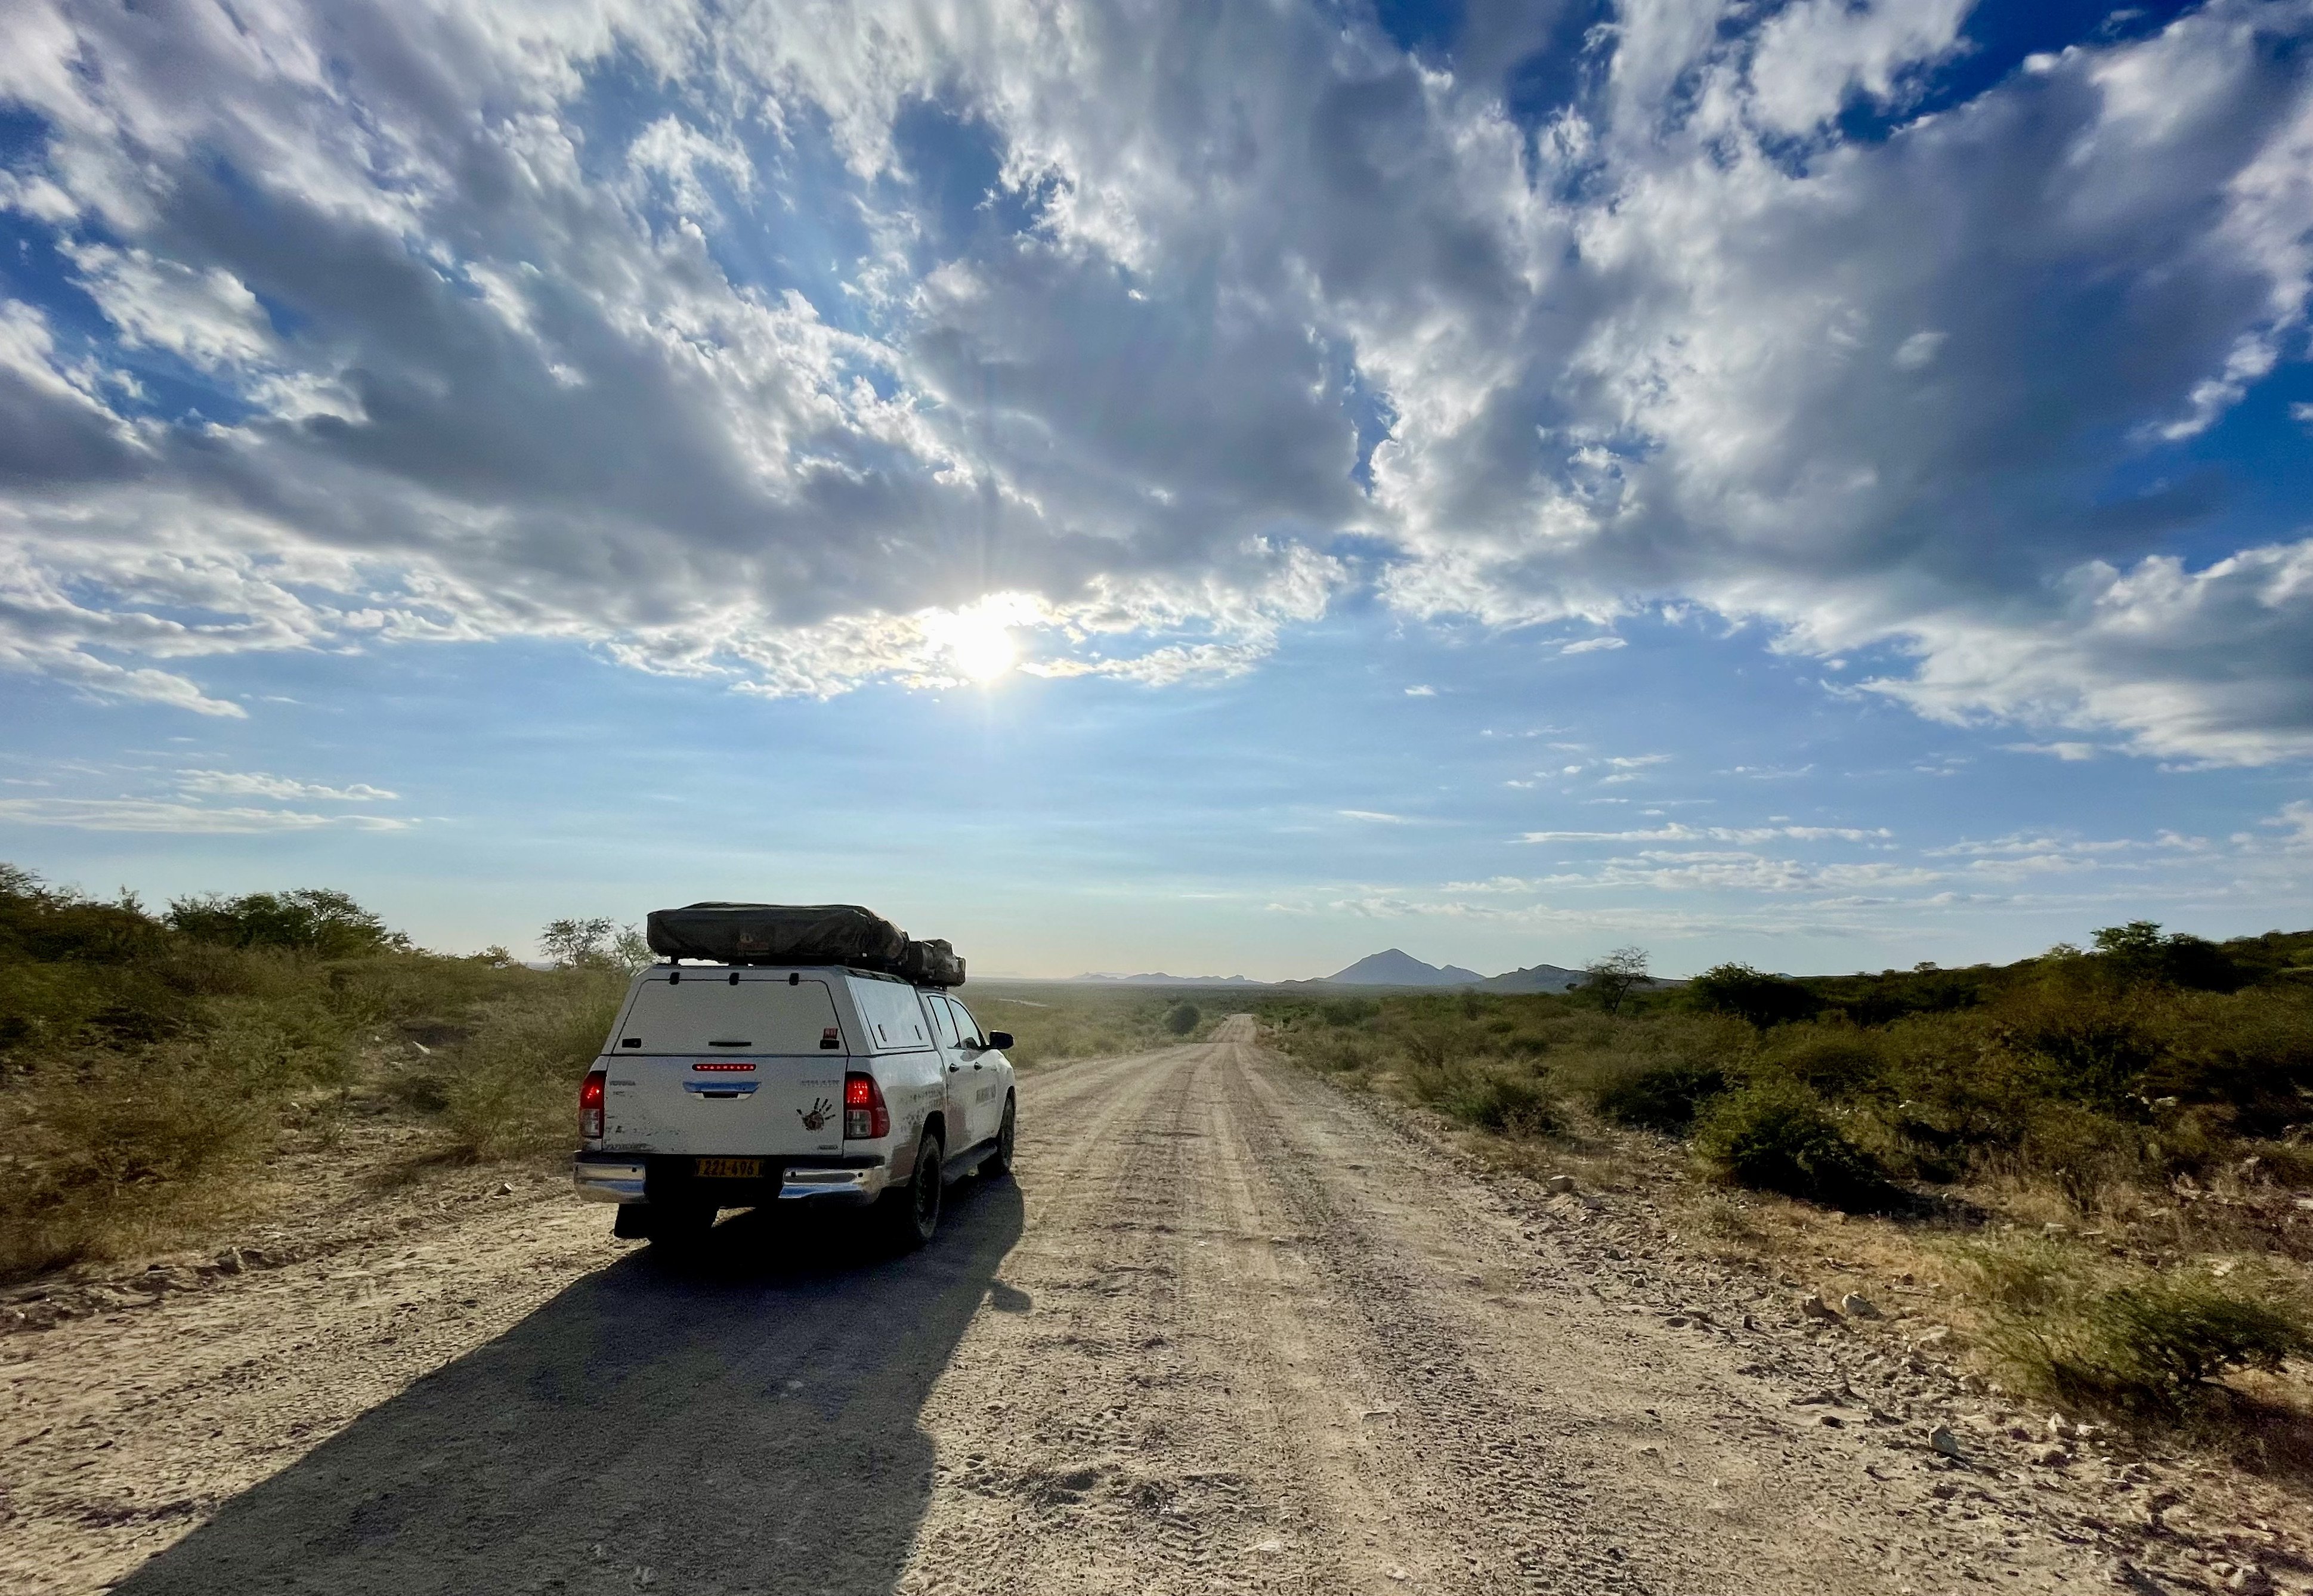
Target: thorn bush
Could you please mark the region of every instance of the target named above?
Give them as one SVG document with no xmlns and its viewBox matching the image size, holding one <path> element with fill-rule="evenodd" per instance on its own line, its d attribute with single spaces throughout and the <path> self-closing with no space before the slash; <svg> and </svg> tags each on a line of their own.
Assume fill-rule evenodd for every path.
<svg viewBox="0 0 2313 1596">
<path fill-rule="evenodd" d="M 1846 1136 L 1811 1092 L 1799 1083 L 1772 1079 L 1753 1083 L 1719 1098 L 1705 1116 L 1695 1137 L 1696 1153 L 1715 1174 L 1734 1183 L 1844 1208 L 1885 1206 L 1893 1193 L 1876 1161 Z"/>
</svg>

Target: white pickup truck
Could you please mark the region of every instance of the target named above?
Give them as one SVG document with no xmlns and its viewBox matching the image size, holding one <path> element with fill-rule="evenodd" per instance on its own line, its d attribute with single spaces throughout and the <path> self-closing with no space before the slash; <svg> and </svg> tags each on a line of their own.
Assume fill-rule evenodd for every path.
<svg viewBox="0 0 2313 1596">
<path fill-rule="evenodd" d="M 723 1209 L 795 1203 L 869 1205 L 901 1247 L 920 1247 L 935 1234 L 945 1185 L 974 1171 L 998 1177 L 1011 1169 L 1016 1110 L 1007 1032 L 983 1032 L 962 1002 L 942 990 L 857 969 L 676 963 L 655 964 L 638 974 L 582 1092 L 576 1181 L 583 1196 L 619 1203 L 615 1233 L 681 1246 L 703 1238 Z"/>
</svg>

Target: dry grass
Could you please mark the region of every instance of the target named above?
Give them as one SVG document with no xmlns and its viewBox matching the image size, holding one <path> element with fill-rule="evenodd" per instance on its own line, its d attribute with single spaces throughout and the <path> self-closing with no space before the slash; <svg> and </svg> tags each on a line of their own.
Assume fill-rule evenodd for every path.
<svg viewBox="0 0 2313 1596">
<path fill-rule="evenodd" d="M 1344 1002 L 1272 1001 L 1262 1012 L 1271 1039 L 1302 1063 L 1345 1084 L 1417 1101 L 1464 1127 L 1473 1151 L 1532 1176 L 1571 1172 L 1588 1188 L 1643 1192 L 1684 1245 L 1834 1301 L 1853 1290 L 1887 1306 L 1910 1336 L 1934 1327 L 1992 1389 L 2180 1438 L 2256 1467 L 2313 1467 L 2313 1396 L 2300 1360 L 2313 1358 L 2313 1124 L 2294 1125 L 2275 1084 L 2312 1077 L 2313 1007 L 2294 987 L 2220 995 L 2097 987 L 2074 965 L 2026 987 L 1973 1010 L 1904 1011 L 1900 982 L 1872 983 L 1891 1018 L 1870 1027 L 1833 1016 L 1763 1029 L 1725 1016 L 1682 1013 L 1659 996 L 1615 1017 L 1561 999 L 1457 995 Z M 1519 1124 L 1488 1108 L 1484 1090 L 1505 1080 L 1545 1111 Z"/>
<path fill-rule="evenodd" d="M 599 968 L 540 972 L 488 960 L 444 958 L 414 951 L 334 893 L 286 894 L 200 902 L 174 915 L 198 935 L 126 903 L 102 904 L 43 888 L 22 873 L 0 867 L 0 1115 L 11 1130 L 0 1154 L 0 1279 L 172 1246 L 257 1211 L 271 1199 L 269 1174 L 285 1156 L 330 1150 L 351 1113 L 384 1117 L 409 1129 L 396 1144 L 434 1161 L 495 1158 L 569 1142 L 576 1081 L 608 1027 L 624 972 Z"/>
</svg>

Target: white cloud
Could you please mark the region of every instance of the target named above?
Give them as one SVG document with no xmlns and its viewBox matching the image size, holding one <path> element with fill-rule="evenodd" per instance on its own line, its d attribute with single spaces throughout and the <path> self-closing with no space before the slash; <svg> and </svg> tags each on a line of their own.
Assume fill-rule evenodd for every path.
<svg viewBox="0 0 2313 1596">
<path fill-rule="evenodd" d="M 1913 334 L 1899 345 L 1893 358 L 1897 368 L 1905 371 L 1918 371 L 1931 364 L 1948 336 L 1939 331 L 1923 330 Z M 1839 662 L 1834 662 L 1834 669 Z"/>
<path fill-rule="evenodd" d="M 250 807 L 210 807 L 158 800 L 42 798 L 0 800 L 0 820 L 92 831 L 158 833 L 185 835 L 254 834 L 347 827 L 365 830 L 400 830 L 414 825 L 416 821 L 371 814 L 326 815 L 286 810 Z"/>
<path fill-rule="evenodd" d="M 2066 762 L 2083 762 L 2092 759 L 2098 751 L 2097 745 L 2089 742 L 2060 741 L 2049 742 L 2018 742 L 2000 745 L 2006 750 L 2046 755 Z"/>
<path fill-rule="evenodd" d="M 137 249 L 127 250 L 84 242 L 66 251 L 79 271 L 79 283 L 121 333 L 125 344 L 165 349 L 198 366 L 212 369 L 258 364 L 272 352 L 275 342 L 268 317 L 250 289 L 229 272 L 215 267 L 202 271 Z"/>
<path fill-rule="evenodd" d="M 2276 814 L 2259 823 L 2263 826 L 2278 829 L 2282 834 L 2277 840 L 2278 848 L 2287 853 L 2313 855 L 2313 802 L 2299 800 L 2285 803 Z M 2253 849 L 2260 850 L 2268 845 L 2265 838 L 2252 836 L 2238 839 Z"/>
<path fill-rule="evenodd" d="M 188 768 L 179 773 L 179 789 L 188 794 L 265 797 L 273 799 L 365 802 L 395 800 L 400 794 L 363 783 L 335 787 L 259 773 L 241 773 Z"/>
<path fill-rule="evenodd" d="M 1790 825 L 1749 828 L 1693 827 L 1674 821 L 1658 829 L 1614 831 L 1581 830 L 1542 830 L 1524 833 L 1518 840 L 1527 843 L 1574 842 L 1713 841 L 1749 844 L 1781 838 L 1812 841 L 1874 842 L 1888 838 L 1894 834 L 1886 829 L 1826 827 Z"/>
<path fill-rule="evenodd" d="M 1344 818 L 1369 823 L 1404 825 L 1418 823 L 1408 817 L 1392 813 L 1352 809 L 1341 809 L 1334 812 Z"/>
<path fill-rule="evenodd" d="M 1758 7 L 1634 0 L 1594 40 L 1594 83 L 1533 129 L 1505 120 L 1501 75 L 1480 57 L 1417 69 L 1369 25 L 1315 6 L 1135 11 L 882 0 L 809 12 L 622 3 L 558 11 L 367 3 L 147 14 L 35 2 L 13 22 L 0 95 L 44 119 L 48 138 L 0 181 L 0 206 L 54 234 L 113 332 L 64 338 L 37 306 L 0 306 L 0 663 L 214 715 L 242 713 L 198 684 L 201 660 L 229 653 L 523 636 L 587 642 L 635 668 L 711 676 L 759 693 L 828 695 L 871 680 L 952 685 L 954 618 L 1007 605 L 1025 671 L 1165 684 L 1244 671 L 1360 583 L 1406 615 L 1608 626 L 1641 609 L 1763 622 L 1790 653 L 1902 659 L 1865 688 L 1939 720 L 2108 732 L 2118 748 L 2182 760 L 2252 764 L 2313 755 L 2313 539 L 2247 533 L 2193 566 L 2156 551 L 2220 509 L 2190 482 L 2115 508 L 2080 496 L 2214 425 L 2301 342 L 2313 264 L 2313 4 L 2215 0 L 2143 36 L 2077 45 L 1931 116 L 1903 119 L 1960 45 L 1966 0 Z M 150 397 L 127 353 L 169 355 L 213 386 L 195 425 Z M 1836 124 L 1858 102 L 1900 125 L 1854 142 Z"/>
<path fill-rule="evenodd" d="M 1909 0 L 1864 8 L 1842 0 L 1804 0 L 1778 13 L 1760 32 L 1750 66 L 1752 112 L 1763 124 L 1781 133 L 1804 133 L 1836 114 L 1851 90 L 1884 101 L 1898 98 L 1904 79 L 1957 51 L 1959 25 L 1974 0 Z"/>
<path fill-rule="evenodd" d="M 1427 685 L 1417 685 L 1405 688 L 1404 692 L 1407 697 L 1435 697 L 1438 691 L 1434 687 Z"/>
</svg>

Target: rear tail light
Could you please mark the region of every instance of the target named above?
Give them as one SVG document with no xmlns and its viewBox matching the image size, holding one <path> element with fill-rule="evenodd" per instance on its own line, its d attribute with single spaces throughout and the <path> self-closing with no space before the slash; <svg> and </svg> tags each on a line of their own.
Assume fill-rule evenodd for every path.
<svg viewBox="0 0 2313 1596">
<path fill-rule="evenodd" d="M 890 1133 L 890 1118 L 885 1101 L 874 1076 L 855 1071 L 845 1076 L 845 1139 L 879 1139 Z"/>
<path fill-rule="evenodd" d="M 579 1131 L 582 1140 L 601 1140 L 604 1133 L 604 1106 L 606 1078 L 604 1072 L 596 1069 L 586 1075 L 582 1085 L 579 1108 Z"/>
</svg>

